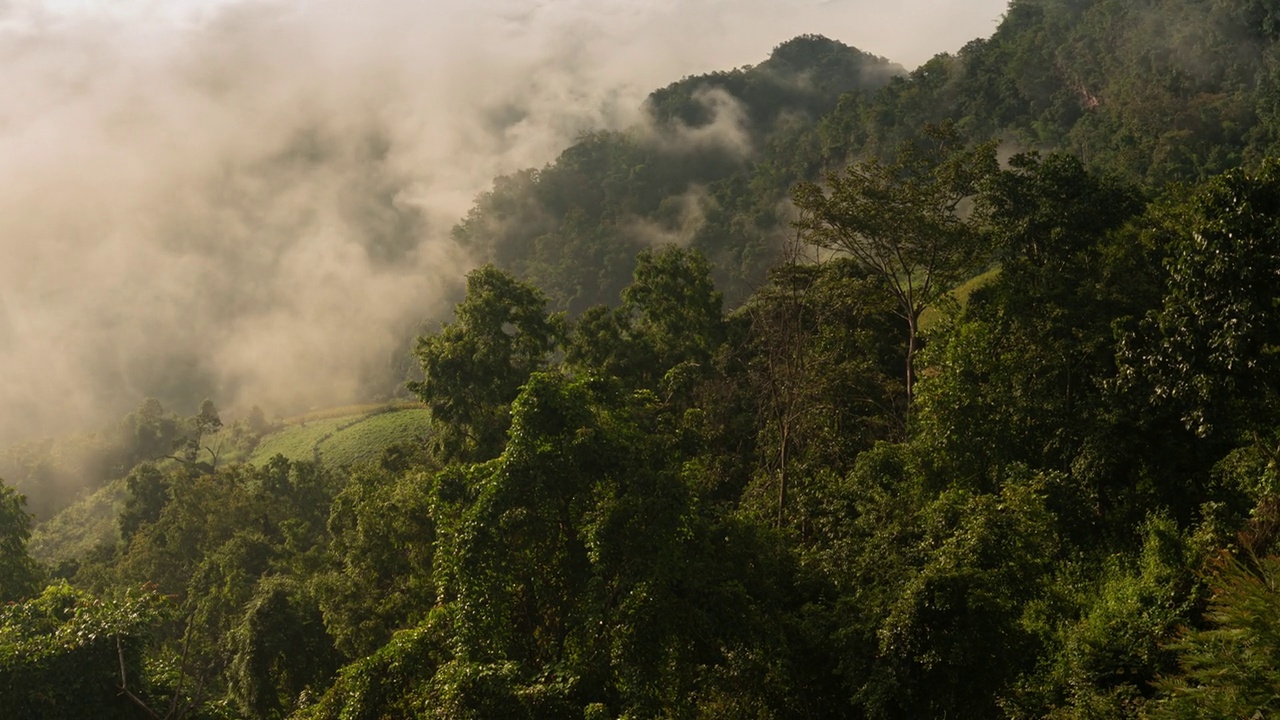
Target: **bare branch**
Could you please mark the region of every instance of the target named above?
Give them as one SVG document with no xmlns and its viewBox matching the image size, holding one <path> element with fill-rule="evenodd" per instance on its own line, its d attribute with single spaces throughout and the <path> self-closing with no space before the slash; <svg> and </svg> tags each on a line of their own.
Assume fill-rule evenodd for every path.
<svg viewBox="0 0 1280 720">
<path fill-rule="evenodd" d="M 164 720 L 153 710 L 143 701 L 131 692 L 128 688 L 125 659 L 124 660 L 123 647 L 118 634 L 115 638 L 119 663 L 120 678 L 121 680 L 118 688 L 121 692 L 153 718 L 157 720 Z"/>
</svg>

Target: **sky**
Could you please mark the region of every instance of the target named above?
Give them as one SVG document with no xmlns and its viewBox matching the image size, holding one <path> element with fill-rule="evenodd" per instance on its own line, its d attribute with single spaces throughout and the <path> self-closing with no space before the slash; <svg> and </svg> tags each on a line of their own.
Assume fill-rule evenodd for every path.
<svg viewBox="0 0 1280 720">
<path fill-rule="evenodd" d="M 480 0 L 451 3 L 390 0 L 0 0 L 0 331 L 0 442 L 104 422 L 153 395 L 190 414 L 193 389 L 235 413 L 257 403 L 273 414 L 357 400 L 363 383 L 403 356 L 403 341 L 425 320 L 442 317 L 471 261 L 449 242 L 448 231 L 495 176 L 548 163 L 584 129 L 625 127 L 640 120 L 640 103 L 648 92 L 685 76 L 761 62 L 775 45 L 800 33 L 820 33 L 910 67 L 994 31 L 1005 3 L 914 0 L 896 3 L 799 0 Z"/>
<path fill-rule="evenodd" d="M 478 0 L 468 3 L 425 0 L 415 3 L 424 10 L 421 16 L 449 17 L 451 7 L 469 6 L 464 13 L 472 18 L 511 19 L 545 17 L 571 18 L 586 24 L 620 18 L 638 25 L 614 24 L 610 27 L 627 32 L 633 28 L 649 26 L 660 36 L 649 41 L 661 43 L 664 35 L 673 40 L 688 35 L 673 31 L 678 25 L 666 24 L 695 15 L 694 28 L 721 32 L 720 36 L 700 35 L 693 47 L 664 49 L 694 63 L 708 63 L 705 68 L 686 67 L 685 74 L 756 62 L 760 49 L 802 33 L 816 31 L 912 68 L 939 52 L 954 50 L 973 38 L 991 35 L 1007 5 L 1007 0 L 903 0 L 897 3 L 875 3 L 862 0 L 777 0 L 770 2 L 731 0 L 523 0 Z M 260 4 L 251 0 L 0 0 L 0 13 L 7 5 L 13 14 L 62 18 L 108 17 L 133 23 L 154 22 L 181 28 L 202 24 L 230 6 Z M 361 5 L 360 14 L 374 14 L 389 4 L 380 0 Z M 282 3 L 313 12 L 317 3 L 299 1 Z"/>
</svg>

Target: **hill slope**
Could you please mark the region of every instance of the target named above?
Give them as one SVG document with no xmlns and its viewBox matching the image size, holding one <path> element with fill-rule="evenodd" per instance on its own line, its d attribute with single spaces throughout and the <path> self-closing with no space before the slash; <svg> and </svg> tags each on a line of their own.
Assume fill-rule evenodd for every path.
<svg viewBox="0 0 1280 720">
<path fill-rule="evenodd" d="M 455 239 L 473 253 L 544 288 L 557 306 L 575 313 L 594 304 L 615 302 L 632 269 L 635 252 L 655 242 L 697 247 L 713 261 L 717 283 L 733 304 L 760 286 L 791 232 L 789 190 L 797 180 L 813 180 L 862 156 L 884 156 L 927 124 L 951 121 L 973 142 L 999 137 L 1010 152 L 1064 150 L 1080 156 L 1090 167 L 1155 187 L 1174 181 L 1196 181 L 1238 165 L 1253 166 L 1280 140 L 1280 9 L 1260 0 L 1212 3 L 1167 0 L 1138 4 L 1116 0 L 1014 0 L 994 36 L 939 55 L 912 72 L 821 36 L 806 36 L 781 44 L 761 65 L 684 79 L 652 93 L 647 103 L 651 122 L 623 133 L 589 133 L 548 166 L 498 178 L 454 231 Z"/>
<path fill-rule="evenodd" d="M 377 461 L 388 446 L 413 444 L 422 440 L 429 425 L 429 411 L 411 404 L 393 404 L 337 408 L 291 419 L 274 431 L 263 436 L 252 453 L 244 455 L 234 449 L 221 454 L 219 468 L 229 463 L 243 462 L 260 466 L 279 454 L 290 460 L 315 461 L 333 468 L 353 467 Z M 81 497 L 34 528 L 28 549 L 33 556 L 52 565 L 85 557 L 101 546 L 114 544 L 118 538 L 117 518 L 127 495 L 125 480 L 121 477 Z M 161 465 L 177 467 L 173 460 L 164 460 Z M 219 445 L 216 436 L 211 444 Z"/>
<path fill-rule="evenodd" d="M 393 445 L 422 441 L 429 426 L 430 414 L 426 409 L 396 405 L 345 415 L 299 420 L 262 439 L 247 461 L 252 464 L 261 464 L 279 454 L 291 460 L 316 461 L 338 467 L 376 461 L 384 449 Z"/>
</svg>

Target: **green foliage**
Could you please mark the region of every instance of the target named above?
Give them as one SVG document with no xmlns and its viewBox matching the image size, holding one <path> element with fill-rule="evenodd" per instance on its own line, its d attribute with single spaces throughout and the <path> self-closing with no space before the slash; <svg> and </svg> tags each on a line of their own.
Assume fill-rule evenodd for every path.
<svg viewBox="0 0 1280 720">
<path fill-rule="evenodd" d="M 880 654 L 871 685 L 865 691 L 870 712 L 875 716 L 937 716 L 954 713 L 972 717 L 993 715 L 998 694 L 1024 669 L 1024 659 L 1037 653 L 1035 639 L 1020 623 L 1024 605 L 1041 592 L 1056 552 L 1053 517 L 1044 506 L 1043 491 L 1036 480 L 1020 478 L 1007 482 L 1000 494 L 975 496 L 960 490 L 945 492 L 919 514 L 922 536 L 913 551 L 923 562 L 904 583 L 877 632 Z M 982 674 L 972 673 L 980 665 Z"/>
<path fill-rule="evenodd" d="M 476 256 L 543 288 L 555 308 L 580 313 L 597 304 L 612 302 L 632 277 L 637 252 L 659 240 L 691 245 L 712 260 L 716 281 L 735 300 L 746 296 L 764 277 L 777 256 L 775 242 L 788 233 L 780 206 L 796 179 L 811 179 L 825 163 L 822 145 L 814 131 L 819 119 L 850 93 L 862 98 L 903 70 L 897 65 L 820 36 L 803 36 L 779 45 L 768 60 L 754 67 L 687 78 L 652 93 L 644 105 L 651 120 L 626 132 L 586 132 L 550 165 L 498 178 L 454 231 L 455 239 Z"/>
<path fill-rule="evenodd" d="M 802 35 L 787 41 L 774 48 L 769 58 L 758 66 L 684 79 L 650 95 L 646 104 L 657 122 L 663 125 L 681 123 L 686 126 L 698 127 L 713 122 L 712 109 L 699 102 L 699 94 L 714 89 L 727 93 L 743 105 L 752 125 L 762 137 L 780 124 L 784 113 L 789 112 L 817 117 L 828 111 L 847 93 L 878 88 L 891 77 L 904 72 L 900 66 L 819 35 Z"/>
<path fill-rule="evenodd" d="M 1267 711 L 1274 667 L 1272 561 L 1219 569 L 1207 620 L 1202 559 L 1231 546 L 1261 555 L 1276 549 L 1276 267 L 1277 164 L 1257 161 L 1278 135 L 1275 13 L 1261 2 L 1017 0 L 995 34 L 910 72 L 815 35 L 786 42 L 759 66 L 683 80 L 650 96 L 648 124 L 621 132 L 586 132 L 551 165 L 498 179 L 453 234 L 485 266 L 472 273 L 454 319 L 416 345 L 424 377 L 411 387 L 427 405 L 339 408 L 295 419 L 274 435 L 261 413 L 224 427 L 212 401 L 184 418 L 151 401 L 101 433 L 13 448 L 0 466 L 40 512 L 71 502 L 53 496 L 76 483 L 116 489 L 39 530 L 42 543 L 86 550 L 54 570 L 109 601 L 63 585 L 0 611 L 1 702 L 47 717 L 148 715 L 120 694 L 122 656 L 130 690 L 146 703 L 224 717 L 719 717 L 786 718 L 1246 716 Z M 17 599 L 37 591 L 39 577 L 24 550 L 30 521 L 17 493 L 3 489 L 0 504 L 3 595 Z M 1244 161 L 1258 167 L 1171 192 L 1133 182 L 1204 176 Z M 144 582 L 171 595 L 177 613 L 153 613 L 126 590 Z M 82 519 L 100 532 L 111 496 L 121 499 L 120 536 L 66 531 Z M 1074 152 L 1015 155 L 999 170 L 992 140 Z"/>
<path fill-rule="evenodd" d="M 8 602 L 24 598 L 36 589 L 41 575 L 40 570 L 28 554 L 27 543 L 30 536 L 30 517 L 24 507 L 26 499 L 0 480 L 0 602 Z"/>
<path fill-rule="evenodd" d="M 330 552 L 339 567 L 320 578 L 320 600 L 329 634 L 333 635 L 339 648 L 352 657 L 367 655 L 390 640 L 391 631 L 421 622 L 437 599 L 433 570 L 435 527 L 432 504 L 434 480 L 413 472 L 397 476 L 387 471 L 367 468 L 352 475 L 331 506 L 327 527 L 332 537 Z"/>
<path fill-rule="evenodd" d="M 127 494 L 124 507 L 120 513 L 118 521 L 121 538 L 127 543 L 143 525 L 156 522 L 171 497 L 168 480 L 160 470 L 149 462 L 136 467 L 126 479 Z"/>
<path fill-rule="evenodd" d="M 735 304 L 763 282 L 789 232 L 784 204 L 793 185 L 871 158 L 890 160 L 901 143 L 917 139 L 923 126 L 952 123 L 963 142 L 979 144 L 996 138 L 1014 147 L 1068 152 L 1089 166 L 1155 188 L 1171 181 L 1198 181 L 1240 165 L 1257 166 L 1280 138 L 1280 43 L 1268 24 L 1276 15 L 1263 1 L 1233 0 L 1213 3 L 1159 0 L 1137 7 L 1120 0 L 1080 3 L 1069 0 L 1029 0 L 1012 3 L 993 35 L 936 56 L 912 72 L 821 36 L 801 36 L 780 45 L 759 65 L 683 79 L 651 94 L 646 104 L 651 121 L 624 132 L 586 132 L 552 164 L 498 179 L 453 232 L 458 241 L 479 258 L 543 287 L 555 308 L 577 313 L 611 301 L 630 278 L 634 255 L 656 237 L 689 243 L 711 259 L 717 284 Z"/>
<path fill-rule="evenodd" d="M 0 451 L 0 477 L 4 477 L 17 489 L 29 498 L 29 509 L 41 520 L 48 520 L 69 503 L 78 491 L 95 489 L 95 484 L 105 483 L 116 474 L 126 461 L 127 450 L 124 435 L 117 427 L 106 432 L 24 443 Z"/>
<path fill-rule="evenodd" d="M 676 375 L 705 372 L 716 350 L 725 339 L 722 298 L 710 278 L 710 266 L 700 253 L 667 246 L 657 251 L 643 251 L 637 258 L 633 282 L 623 290 L 621 307 L 612 311 L 600 305 L 588 311 L 573 325 L 565 353 L 567 366 L 586 372 L 603 372 L 635 386 L 656 390 L 668 381 L 678 382 Z"/>
<path fill-rule="evenodd" d="M 102 547 L 114 547 L 119 537 L 119 509 L 127 498 L 127 488 L 122 478 L 112 482 L 95 492 L 80 499 L 47 521 L 33 527 L 28 547 L 32 557 L 53 567 L 63 563 L 72 565 Z"/>
<path fill-rule="evenodd" d="M 797 184 L 792 197 L 801 214 L 796 224 L 804 241 L 823 249 L 844 253 L 881 281 L 885 291 L 896 301 L 896 313 L 907 323 L 907 342 L 905 384 L 908 401 L 912 397 L 915 380 L 914 364 L 921 314 L 954 285 L 966 279 L 989 260 L 989 251 L 975 222 L 959 213 L 960 204 L 978 193 L 996 169 L 995 143 L 965 149 L 953 125 L 927 129 L 920 140 L 903 142 L 892 165 L 873 158 L 826 177 L 825 188 L 812 183 Z"/>
<path fill-rule="evenodd" d="M 881 444 L 860 456 L 856 468 L 844 482 L 829 489 L 824 513 L 814 520 L 820 538 L 807 558 L 811 568 L 829 581 L 838 600 L 816 610 L 824 631 L 823 645 L 830 649 L 854 713 L 875 718 L 929 716 L 955 713 L 967 716 L 995 716 L 997 700 L 1026 668 L 1026 659 L 1040 652 L 1040 639 L 1022 623 L 1026 609 L 1047 591 L 1061 545 L 1056 518 L 1046 503 L 1048 478 L 1010 467 L 995 493 L 977 493 L 956 487 L 938 493 L 930 488 L 924 469 L 908 445 Z"/>
<path fill-rule="evenodd" d="M 828 482 L 814 476 L 851 470 L 858 454 L 878 441 L 902 435 L 897 413 L 902 393 L 896 366 L 902 350 L 895 340 L 896 319 L 879 284 L 850 260 L 835 260 L 822 265 L 791 264 L 775 269 L 770 282 L 738 314 L 750 322 L 743 344 L 746 366 L 742 372 L 751 389 L 750 400 L 755 406 L 760 470 L 764 471 L 745 495 L 746 506 L 779 518 L 779 524 L 806 525 L 808 516 L 820 511 L 821 495 Z"/>
<path fill-rule="evenodd" d="M 431 511 L 437 522 L 435 567 L 418 571 L 434 573 L 443 605 L 414 631 L 397 635 L 381 651 L 346 668 L 336 686 L 317 704 L 316 717 L 409 713 L 458 717 L 563 717 L 592 707 L 632 716 L 693 712 L 701 701 L 708 707 L 753 707 L 766 713 L 786 706 L 790 684 L 775 610 L 754 599 L 787 573 L 784 562 L 755 541 L 752 527 L 719 523 L 700 513 L 680 472 L 680 451 L 663 427 L 664 409 L 648 391 L 630 395 L 607 380 L 568 380 L 555 373 L 534 374 L 513 405 L 508 444 L 499 459 L 461 471 L 449 469 L 437 477 Z M 378 583 L 379 566 L 394 574 L 400 547 L 413 548 L 411 534 L 377 532 L 379 517 L 361 516 L 361 507 L 392 509 L 397 527 L 422 511 L 406 502 L 415 484 L 389 485 L 365 482 L 335 517 L 348 561 L 346 572 Z M 392 693 L 379 668 L 387 668 L 402 690 Z"/>
<path fill-rule="evenodd" d="M 187 464 L 200 471 L 210 471 L 218 460 L 225 438 L 218 431 L 222 425 L 212 401 L 205 401 L 197 415 L 185 418 L 165 410 L 156 398 L 146 398 L 136 409 L 117 422 L 106 425 L 97 431 L 25 443 L 0 450 L 0 475 L 11 479 L 16 487 L 30 497 L 32 510 L 40 522 L 51 520 L 58 512 L 128 474 L 135 467 L 143 463 L 167 461 Z M 250 442 L 241 432 L 240 441 Z"/>
<path fill-rule="evenodd" d="M 1115 171 L 1134 181 L 1158 185 L 1174 180 L 1197 180 L 1264 157 L 1275 137 L 1276 39 L 1260 31 L 1259 17 L 1268 16 L 1251 2 L 1197 3 L 1163 0 L 1136 7 L 1119 0 L 1079 3 L 1062 0 L 1026 0 L 1012 3 L 992 38 L 973 41 L 954 54 L 939 55 L 909 75 L 884 87 L 865 114 L 874 151 L 880 153 L 924 123 L 951 119 L 973 138 L 1006 137 L 1023 147 L 1044 147 L 1072 152 L 1094 167 Z"/>
<path fill-rule="evenodd" d="M 1188 628 L 1170 649 L 1178 653 L 1180 671 L 1163 679 L 1159 686 L 1167 698 L 1155 704 L 1151 716 L 1155 718 L 1231 718 L 1266 717 L 1280 711 L 1280 618 L 1278 614 L 1277 580 L 1280 576 L 1280 558 L 1266 557 L 1247 563 L 1225 556 L 1210 581 L 1212 596 L 1206 618 L 1211 625 L 1202 629 Z"/>
<path fill-rule="evenodd" d="M 637 257 L 633 282 L 623 290 L 621 310 L 630 316 L 632 337 L 642 345 L 643 364 L 656 373 L 661 373 L 682 363 L 707 363 L 724 336 L 722 296 L 715 288 L 710 276 L 710 266 L 701 254 L 669 246 L 657 251 L 643 251 Z"/>
<path fill-rule="evenodd" d="M 181 441 L 179 419 L 171 413 L 166 413 L 159 400 L 147 397 L 139 406 L 137 410 L 126 418 L 126 422 L 133 430 L 133 445 L 130 465 L 146 460 L 153 460 L 168 456 Z"/>
<path fill-rule="evenodd" d="M 1190 540 L 1167 517 L 1150 517 L 1141 529 L 1142 549 L 1134 556 L 1112 556 L 1090 580 L 1062 576 L 1057 583 L 1065 596 L 1038 605 L 1028 618 L 1054 652 L 1044 655 L 1041 668 L 1024 678 L 1002 703 L 1012 717 L 1135 717 L 1155 693 L 1157 678 L 1175 668 L 1174 655 L 1169 645 L 1183 625 L 1193 621 L 1202 606 L 1203 589 L 1191 569 L 1200 561 Z"/>
<path fill-rule="evenodd" d="M 260 582 L 253 598 L 245 606 L 243 616 L 228 636 L 233 654 L 229 672 L 235 699 L 246 717 L 265 719 L 286 717 L 313 688 L 326 686 L 338 665 L 338 656 L 327 633 L 317 603 L 292 579 L 276 576 Z"/>
<path fill-rule="evenodd" d="M 1189 427 L 1205 436 L 1221 425 L 1222 432 L 1255 431 L 1267 423 L 1277 398 L 1276 378 L 1280 372 L 1280 325 L 1274 322 L 1280 298 L 1280 162 L 1270 160 L 1255 174 L 1233 171 L 1206 183 L 1170 214 L 1163 229 L 1169 247 L 1168 282 L 1162 309 L 1149 315 L 1143 333 L 1125 350 L 1131 374 L 1144 376 L 1156 398 L 1174 403 Z"/>
<path fill-rule="evenodd" d="M 140 527 L 113 565 L 120 582 L 148 582 L 174 596 L 187 619 L 185 627 L 171 627 L 158 641 L 189 658 L 185 672 L 194 685 L 204 687 L 211 697 L 232 694 L 230 670 L 237 648 L 228 641 L 235 628 L 244 623 L 244 609 L 253 598 L 264 575 L 316 575 L 328 543 L 326 520 L 335 489 L 335 477 L 312 463 L 290 462 L 280 456 L 263 467 L 230 466 L 209 474 L 196 474 L 187 468 L 175 469 L 168 478 L 172 496 L 155 522 Z M 258 678 L 267 687 L 278 680 L 274 676 Z M 287 678 L 281 687 L 291 687 Z"/>
<path fill-rule="evenodd" d="M 1003 260 L 1000 274 L 971 295 L 965 307 L 930 330 L 926 362 L 932 370 L 921 386 L 916 441 L 927 445 L 930 462 L 951 482 L 987 489 L 1003 467 L 1016 463 L 1061 473 L 1050 502 L 1070 520 L 1065 526 L 1084 544 L 1097 545 L 1101 535 L 1127 548 L 1132 527 L 1154 508 L 1165 508 L 1187 519 L 1208 496 L 1209 472 L 1218 451 L 1192 441 L 1174 414 L 1152 406 L 1142 391 L 1123 388 L 1116 363 L 1120 337 L 1160 301 L 1163 270 L 1147 229 L 1162 221 L 1153 213 L 1140 216 L 1142 205 L 1134 188 L 1087 170 L 1079 161 L 1063 155 L 1016 156 L 989 187 L 990 231 Z"/>
<path fill-rule="evenodd" d="M 531 374 L 546 366 L 551 352 L 559 345 L 563 330 L 558 316 L 547 315 L 546 300 L 540 291 L 488 265 L 468 274 L 466 299 L 456 307 L 456 321 L 444 325 L 439 333 L 420 338 L 415 352 L 421 362 L 424 378 L 408 385 L 428 407 L 441 428 L 435 439 L 447 457 L 490 457 L 499 450 L 509 421 L 507 408 Z"/>
<path fill-rule="evenodd" d="M 143 703 L 164 698 L 154 696 L 164 689 L 152 687 L 143 664 L 143 649 L 149 633 L 167 612 L 164 599 L 150 591 L 129 595 L 118 601 L 105 601 L 77 591 L 64 584 L 54 584 L 30 601 L 0 607 L 0 701 L 13 716 L 40 720 L 75 719 L 88 717 L 132 720 L 151 716 L 121 689 L 125 688 Z"/>
<path fill-rule="evenodd" d="M 453 712 L 460 709 L 440 701 L 441 696 L 450 697 L 449 686 L 436 690 L 432 682 L 437 670 L 450 659 L 448 626 L 441 613 L 436 613 L 429 622 L 398 633 L 387 643 L 376 651 L 343 668 L 338 675 L 331 689 L 312 706 L 304 708 L 293 716 L 299 720 L 380 720 L 387 717 L 426 717 L 455 718 L 468 716 Z"/>
<path fill-rule="evenodd" d="M 1061 295 L 1066 289 L 1054 287 L 1048 283 L 1078 281 L 1083 272 L 1093 270 L 1100 259 L 1087 257 L 1108 233 L 1116 230 L 1143 210 L 1143 200 L 1136 188 L 1113 177 L 1092 172 L 1075 156 L 1059 152 L 1044 156 L 1037 153 L 1014 155 L 1008 162 L 1008 167 L 993 178 L 984 196 L 993 232 L 1006 264 L 1005 272 L 1020 274 L 1011 280 L 1021 289 L 1045 295 Z"/>
</svg>

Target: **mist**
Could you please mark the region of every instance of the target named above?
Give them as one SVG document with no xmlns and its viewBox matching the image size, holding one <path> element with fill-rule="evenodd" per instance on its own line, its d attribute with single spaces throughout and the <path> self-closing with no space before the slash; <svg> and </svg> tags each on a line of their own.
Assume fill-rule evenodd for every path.
<svg viewBox="0 0 1280 720">
<path fill-rule="evenodd" d="M 445 318 L 471 261 L 449 241 L 449 230 L 496 175 L 546 164 L 585 129 L 618 129 L 637 123 L 645 94 L 686 75 L 760 62 L 774 45 L 804 32 L 820 33 L 909 66 L 993 31 L 1005 3 L 914 0 L 903 4 L 744 0 L 650 1 L 500 0 L 460 3 L 377 0 L 120 2 L 0 0 L 0 300 L 0 444 L 117 418 L 148 395 L 183 413 L 205 395 L 233 411 L 256 403 L 272 414 L 360 400 L 422 321 Z"/>
</svg>

